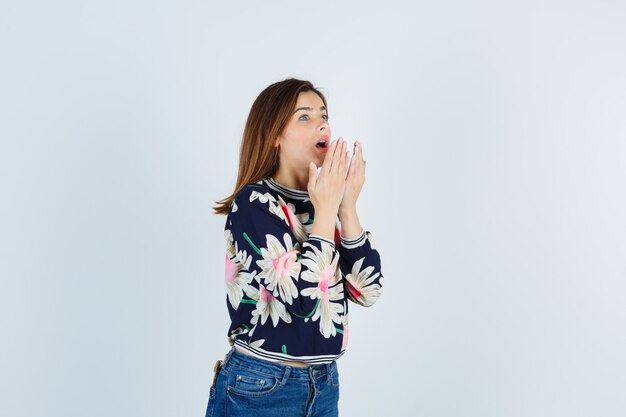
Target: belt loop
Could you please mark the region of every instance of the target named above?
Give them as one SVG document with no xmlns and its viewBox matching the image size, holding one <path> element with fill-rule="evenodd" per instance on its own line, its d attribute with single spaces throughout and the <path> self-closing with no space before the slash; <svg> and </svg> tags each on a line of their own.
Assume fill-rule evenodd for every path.
<svg viewBox="0 0 626 417">
<path fill-rule="evenodd" d="M 284 385 L 288 382 L 289 374 L 290 376 L 291 367 L 289 366 L 285 366 L 285 370 L 281 381 L 280 383 L 282 387 Z"/>
</svg>

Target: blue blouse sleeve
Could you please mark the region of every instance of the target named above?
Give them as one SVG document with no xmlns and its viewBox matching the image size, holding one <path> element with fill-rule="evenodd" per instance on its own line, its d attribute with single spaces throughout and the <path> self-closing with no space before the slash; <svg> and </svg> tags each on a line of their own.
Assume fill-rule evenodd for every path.
<svg viewBox="0 0 626 417">
<path fill-rule="evenodd" d="M 351 239 L 340 238 L 339 250 L 340 256 L 340 268 L 345 279 L 344 284 L 349 300 L 357 304 L 367 307 L 372 306 L 383 292 L 382 283 L 383 278 L 381 268 L 380 255 L 373 245 L 371 232 L 364 230 L 357 238 Z"/>
<path fill-rule="evenodd" d="M 291 322 L 291 315 L 303 318 L 311 317 L 321 300 L 335 305 L 334 309 L 343 310 L 343 292 L 340 270 L 338 266 L 340 256 L 334 242 L 321 236 L 311 235 L 300 243 L 296 238 L 297 230 L 292 230 L 289 213 L 264 187 L 252 184 L 247 186 L 236 195 L 227 218 L 225 231 L 227 246 L 226 284 L 230 306 L 236 310 L 242 303 L 252 304 L 263 303 L 271 318 L 276 324 L 279 320 Z"/>
</svg>

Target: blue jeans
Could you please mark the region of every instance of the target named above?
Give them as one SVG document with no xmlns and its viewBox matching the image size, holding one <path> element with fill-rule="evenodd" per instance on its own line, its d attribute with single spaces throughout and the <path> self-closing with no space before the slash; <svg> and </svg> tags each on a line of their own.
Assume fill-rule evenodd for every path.
<svg viewBox="0 0 626 417">
<path fill-rule="evenodd" d="M 210 388 L 206 417 L 238 416 L 253 417 L 316 417 L 320 416 L 329 417 L 338 416 L 339 382 L 336 362 L 324 365 L 315 365 L 305 368 L 287 366 L 251 357 L 231 348 L 224 360 L 217 377 L 215 385 Z"/>
</svg>

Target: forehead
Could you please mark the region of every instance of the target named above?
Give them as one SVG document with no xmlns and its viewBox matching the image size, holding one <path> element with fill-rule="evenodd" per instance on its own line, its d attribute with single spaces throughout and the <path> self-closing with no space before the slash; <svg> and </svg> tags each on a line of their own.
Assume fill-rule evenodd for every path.
<svg viewBox="0 0 626 417">
<path fill-rule="evenodd" d="M 303 107 L 311 107 L 315 109 L 319 109 L 320 107 L 325 106 L 321 98 L 318 94 L 313 91 L 307 91 L 299 93 L 296 105 L 296 108 Z"/>
</svg>

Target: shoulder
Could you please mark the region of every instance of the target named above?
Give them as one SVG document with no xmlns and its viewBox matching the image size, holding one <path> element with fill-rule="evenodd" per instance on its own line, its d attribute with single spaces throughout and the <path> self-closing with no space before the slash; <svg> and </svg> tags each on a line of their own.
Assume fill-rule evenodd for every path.
<svg viewBox="0 0 626 417">
<path fill-rule="evenodd" d="M 233 200 L 238 202 L 236 203 L 242 204 L 250 202 L 254 202 L 256 200 L 260 200 L 263 202 L 270 200 L 276 201 L 276 198 L 273 194 L 271 189 L 267 186 L 263 180 L 252 183 L 247 184 L 238 191 L 235 196 Z"/>
<path fill-rule="evenodd" d="M 241 210 L 256 210 L 260 209 L 266 211 L 275 212 L 280 205 L 279 201 L 272 190 L 267 186 L 263 180 L 258 181 L 258 182 L 246 184 L 243 188 L 236 193 L 231 206 L 231 212 L 235 212 Z"/>
</svg>

